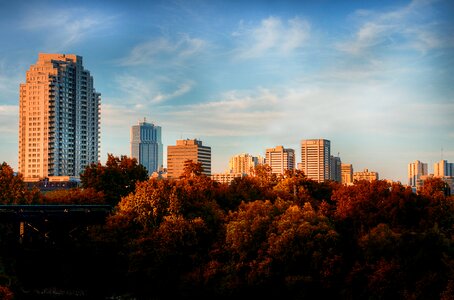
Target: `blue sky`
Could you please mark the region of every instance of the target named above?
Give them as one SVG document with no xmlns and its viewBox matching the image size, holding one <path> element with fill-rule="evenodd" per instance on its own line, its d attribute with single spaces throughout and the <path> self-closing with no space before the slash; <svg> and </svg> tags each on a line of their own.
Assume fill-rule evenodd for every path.
<svg viewBox="0 0 454 300">
<path fill-rule="evenodd" d="M 379 172 L 380 177 L 406 182 L 407 163 L 418 159 L 429 164 L 429 171 L 433 172 L 433 163 L 443 158 L 454 163 L 454 4 L 450 1 L 124 1 L 0 1 L 0 161 L 6 161 L 17 170 L 18 128 L 18 98 L 19 84 L 25 81 L 25 71 L 36 62 L 38 53 L 73 53 L 83 56 L 85 68 L 91 71 L 97 90 L 102 94 L 101 137 L 101 162 L 105 162 L 108 153 L 129 155 L 129 128 L 144 117 L 162 127 L 164 148 L 181 138 L 198 138 L 212 148 L 214 172 L 225 171 L 232 155 L 246 152 L 255 155 L 264 155 L 265 149 L 279 145 L 295 149 L 299 161 L 301 139 L 324 138 L 331 140 L 332 153 L 339 153 L 343 163 L 352 163 L 356 172 L 366 168 Z"/>
</svg>

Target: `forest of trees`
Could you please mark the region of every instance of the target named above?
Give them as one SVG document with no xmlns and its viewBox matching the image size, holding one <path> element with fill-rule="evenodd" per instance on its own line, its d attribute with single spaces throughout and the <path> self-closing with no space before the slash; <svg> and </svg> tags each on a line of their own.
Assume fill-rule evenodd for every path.
<svg viewBox="0 0 454 300">
<path fill-rule="evenodd" d="M 40 194 L 38 190 L 27 190 L 20 176 L 15 176 L 9 166 L 3 162 L 0 171 L 0 204 L 68 203 L 81 204 L 110 204 L 115 208 L 104 224 L 90 227 L 85 234 L 74 241 L 62 243 L 42 244 L 24 249 L 16 242 L 7 223 L 0 225 L 0 299 L 26 298 L 27 291 L 75 291 L 71 296 L 78 300 L 77 294 L 96 299 L 169 299 L 192 299 L 197 298 L 230 299 L 251 297 L 258 299 L 454 299 L 454 197 L 447 196 L 445 183 L 438 179 L 428 179 L 418 194 L 398 183 L 360 181 L 349 187 L 333 182 L 318 183 L 308 179 L 299 171 L 289 172 L 283 176 L 272 176 L 266 166 L 257 167 L 254 177 L 237 178 L 229 185 L 218 183 L 201 174 L 201 164 L 189 163 L 179 180 L 148 179 L 145 171 L 133 158 L 109 156 L 106 165 L 90 165 L 81 177 L 81 188 Z"/>
</svg>

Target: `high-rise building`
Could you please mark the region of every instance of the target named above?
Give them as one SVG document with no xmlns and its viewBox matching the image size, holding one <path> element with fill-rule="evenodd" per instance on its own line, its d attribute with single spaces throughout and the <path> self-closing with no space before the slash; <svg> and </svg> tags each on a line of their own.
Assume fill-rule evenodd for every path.
<svg viewBox="0 0 454 300">
<path fill-rule="evenodd" d="M 323 182 L 330 179 L 330 141 L 325 139 L 310 139 L 306 140 L 301 140 L 301 169 L 307 177 L 318 182 Z"/>
<path fill-rule="evenodd" d="M 347 185 L 349 185 L 353 183 L 353 169 L 352 164 L 341 164 L 341 170 L 342 184 Z"/>
<path fill-rule="evenodd" d="M 26 82 L 20 85 L 19 122 L 19 172 L 24 176 L 25 180 L 35 180 L 52 176 L 79 176 L 86 166 L 99 160 L 100 134 L 100 95 L 93 86 L 93 78 L 88 70 L 84 69 L 81 56 L 60 54 L 48 54 L 40 53 L 36 64 L 32 65 L 26 73 Z"/>
<path fill-rule="evenodd" d="M 418 184 L 418 180 L 420 180 L 422 175 L 423 176 L 428 175 L 428 167 L 427 163 L 423 163 L 418 160 L 414 161 L 416 162 L 409 163 L 408 168 L 408 185 L 414 188 L 416 188 Z"/>
<path fill-rule="evenodd" d="M 183 173 L 186 161 L 190 160 L 195 163 L 201 163 L 203 170 L 202 174 L 209 176 L 211 175 L 211 147 L 205 146 L 202 145 L 202 141 L 195 139 L 188 139 L 184 140 L 177 140 L 175 145 L 168 146 L 167 155 L 167 178 L 179 178 Z"/>
<path fill-rule="evenodd" d="M 149 176 L 154 172 L 163 168 L 163 147 L 161 139 L 161 127 L 147 122 L 144 118 L 144 121 L 132 126 L 130 135 L 131 157 L 136 158 L 139 163 L 147 169 Z"/>
<path fill-rule="evenodd" d="M 336 157 L 331 155 L 330 158 L 330 180 L 332 180 L 340 183 L 342 180 L 341 161 L 340 157 Z"/>
<path fill-rule="evenodd" d="M 263 157 L 259 156 L 253 156 L 249 154 L 245 153 L 246 154 L 241 154 L 233 156 L 229 161 L 229 172 L 236 174 L 234 173 L 248 174 L 248 175 L 252 174 L 255 167 L 260 164 L 264 164 L 265 159 Z"/>
<path fill-rule="evenodd" d="M 295 170 L 295 153 L 293 149 L 287 148 L 287 149 L 282 146 L 277 146 L 273 148 L 266 149 L 266 162 L 271 168 L 273 174 L 284 174 L 286 170 Z"/>
<path fill-rule="evenodd" d="M 434 177 L 442 178 L 445 177 L 450 177 L 454 176 L 454 163 L 450 163 L 445 160 L 442 160 L 434 164 Z"/>
<path fill-rule="evenodd" d="M 371 171 L 370 172 L 367 168 L 362 172 L 354 172 L 353 175 L 353 179 L 354 181 L 358 181 L 365 180 L 371 182 L 379 179 L 379 176 L 377 172 Z"/>
</svg>

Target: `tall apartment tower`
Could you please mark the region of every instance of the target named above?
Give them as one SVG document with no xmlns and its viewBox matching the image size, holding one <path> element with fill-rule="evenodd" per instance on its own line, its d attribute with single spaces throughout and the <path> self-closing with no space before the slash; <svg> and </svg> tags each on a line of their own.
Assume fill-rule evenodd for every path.
<svg viewBox="0 0 454 300">
<path fill-rule="evenodd" d="M 347 185 L 352 184 L 353 182 L 353 169 L 352 164 L 341 164 L 341 170 L 342 184 Z"/>
<path fill-rule="evenodd" d="M 146 168 L 149 176 L 154 172 L 163 168 L 163 147 L 161 137 L 161 127 L 151 123 L 147 123 L 145 118 L 143 122 L 138 121 L 138 125 L 133 125 L 131 128 L 130 141 L 131 157 L 136 158 L 138 162 Z"/>
<path fill-rule="evenodd" d="M 423 176 L 428 175 L 428 167 L 427 163 L 423 163 L 418 160 L 414 161 L 416 162 L 409 163 L 408 168 L 408 185 L 412 187 L 416 187 L 417 185 L 418 180 L 420 180 L 422 175 Z"/>
<path fill-rule="evenodd" d="M 259 164 L 263 164 L 264 162 L 264 158 L 260 156 L 256 157 L 246 153 L 245 154 L 241 154 L 233 156 L 229 161 L 229 172 L 235 174 L 252 174 L 254 168 Z"/>
<path fill-rule="evenodd" d="M 330 180 L 332 180 L 341 183 L 342 180 L 341 161 L 340 157 L 332 156 L 331 154 L 330 159 Z"/>
<path fill-rule="evenodd" d="M 315 181 L 319 182 L 323 182 L 330 179 L 330 141 L 323 139 L 310 139 L 306 140 L 301 140 L 301 169 L 307 177 Z"/>
<path fill-rule="evenodd" d="M 434 177 L 438 177 L 441 178 L 446 177 L 450 177 L 454 176 L 454 163 L 450 163 L 445 160 L 442 160 L 434 164 Z"/>
<path fill-rule="evenodd" d="M 201 162 L 203 170 L 203 174 L 210 176 L 211 174 L 211 147 L 205 146 L 202 145 L 202 141 L 195 139 L 188 139 L 184 140 L 177 140 L 176 145 L 172 146 L 168 146 L 167 151 L 167 178 L 178 178 L 182 175 L 186 161 L 191 160 L 195 163 Z"/>
<path fill-rule="evenodd" d="M 294 149 L 287 148 L 287 149 L 282 146 L 277 146 L 273 148 L 266 149 L 266 162 L 271 168 L 273 174 L 284 174 L 286 170 L 295 170 L 295 154 Z"/>
<path fill-rule="evenodd" d="M 25 180 L 37 180 L 41 178 L 52 176 L 79 176 L 86 166 L 99 160 L 100 134 L 100 95 L 93 86 L 93 78 L 88 70 L 84 69 L 81 56 L 70 54 L 48 54 L 40 53 L 37 61 L 26 73 L 26 82 L 20 85 L 19 122 L 19 172 L 24 175 Z"/>
</svg>

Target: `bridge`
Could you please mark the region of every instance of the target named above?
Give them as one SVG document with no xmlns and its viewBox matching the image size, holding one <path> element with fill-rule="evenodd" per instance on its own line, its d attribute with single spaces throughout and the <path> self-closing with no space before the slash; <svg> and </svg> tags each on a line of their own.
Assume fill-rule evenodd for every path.
<svg viewBox="0 0 454 300">
<path fill-rule="evenodd" d="M 82 231 L 86 231 L 90 225 L 99 225 L 104 224 L 105 220 L 112 210 L 111 205 L 0 205 L 0 224 L 11 224 L 18 229 L 19 243 L 40 241 L 43 242 L 54 242 L 61 239 L 73 239 L 78 237 Z"/>
</svg>

